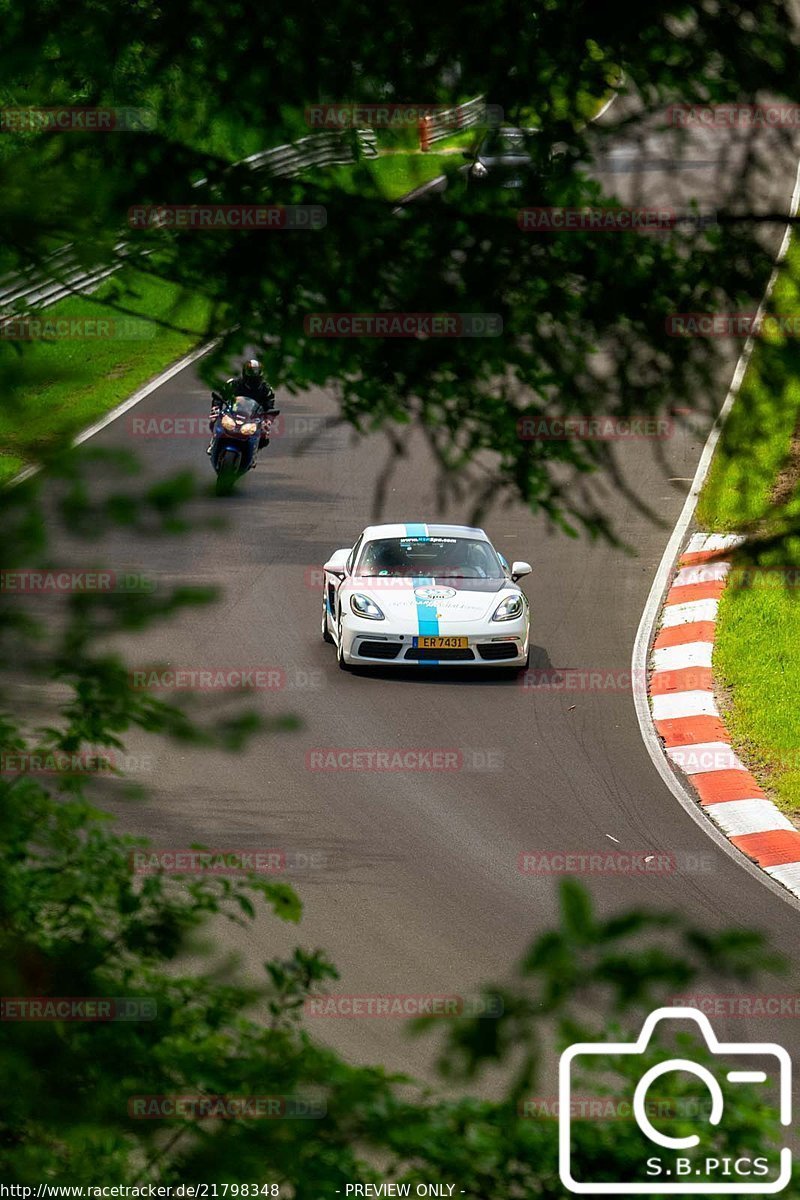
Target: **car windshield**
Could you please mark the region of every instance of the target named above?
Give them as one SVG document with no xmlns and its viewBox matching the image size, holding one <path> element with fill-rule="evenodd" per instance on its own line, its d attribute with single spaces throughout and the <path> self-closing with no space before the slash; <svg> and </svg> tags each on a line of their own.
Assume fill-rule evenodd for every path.
<svg viewBox="0 0 800 1200">
<path fill-rule="evenodd" d="M 261 408 L 258 402 L 248 397 L 241 396 L 236 398 L 228 405 L 226 405 L 225 411 L 239 417 L 250 418 L 255 416 L 260 413 Z"/>
<path fill-rule="evenodd" d="M 482 540 L 442 536 L 409 536 L 372 540 L 364 546 L 354 573 L 359 576 L 393 576 L 480 579 L 502 579 L 504 572 L 497 554 L 489 543 Z"/>
<path fill-rule="evenodd" d="M 480 157 L 498 157 L 510 155 L 530 155 L 533 149 L 534 139 L 536 135 L 520 129 L 499 129 L 489 133 L 482 144 L 480 150 Z"/>
</svg>

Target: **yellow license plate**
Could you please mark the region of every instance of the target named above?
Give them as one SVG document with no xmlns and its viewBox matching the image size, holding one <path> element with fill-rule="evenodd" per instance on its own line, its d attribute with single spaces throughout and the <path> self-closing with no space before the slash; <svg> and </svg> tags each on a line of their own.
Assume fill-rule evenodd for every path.
<svg viewBox="0 0 800 1200">
<path fill-rule="evenodd" d="M 414 646 L 420 648 L 438 649 L 461 648 L 466 648 L 468 645 L 468 638 L 459 636 L 420 636 L 414 638 Z"/>
</svg>

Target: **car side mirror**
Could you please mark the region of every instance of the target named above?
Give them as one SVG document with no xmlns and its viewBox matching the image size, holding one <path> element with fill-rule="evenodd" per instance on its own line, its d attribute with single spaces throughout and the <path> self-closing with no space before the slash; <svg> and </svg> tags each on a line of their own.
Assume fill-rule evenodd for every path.
<svg viewBox="0 0 800 1200">
<path fill-rule="evenodd" d="M 511 568 L 511 579 L 515 582 L 532 572 L 532 566 L 528 562 L 522 561 L 514 561 Z"/>
<path fill-rule="evenodd" d="M 342 577 L 346 575 L 346 564 L 349 557 L 352 552 L 352 548 L 342 548 L 335 552 L 324 565 L 324 571 Z"/>
<path fill-rule="evenodd" d="M 471 161 L 474 156 L 472 150 L 463 150 L 462 153 L 463 158 Z"/>
</svg>

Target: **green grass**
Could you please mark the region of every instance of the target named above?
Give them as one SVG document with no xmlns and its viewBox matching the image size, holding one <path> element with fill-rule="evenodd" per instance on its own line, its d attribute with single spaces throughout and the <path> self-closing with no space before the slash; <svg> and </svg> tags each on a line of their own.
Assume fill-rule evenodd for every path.
<svg viewBox="0 0 800 1200">
<path fill-rule="evenodd" d="M 720 605 L 713 661 L 716 679 L 725 686 L 721 711 L 736 751 L 779 806 L 796 823 L 800 823 L 800 675 L 797 664 L 797 648 L 800 643 L 800 590 L 796 584 L 786 588 L 780 576 L 760 575 L 752 587 L 738 587 L 734 579 L 725 590 Z M 800 543 L 793 554 L 798 565 L 796 579 L 800 581 Z"/>
<path fill-rule="evenodd" d="M 800 418 L 800 347 L 797 340 L 758 340 L 722 437 L 698 507 L 698 523 L 708 531 L 741 531 L 750 536 L 749 545 L 736 558 L 733 572 L 720 604 L 713 660 L 716 682 L 721 685 L 721 711 L 738 753 L 782 810 L 800 825 L 800 668 L 797 661 L 800 644 L 800 538 L 793 531 L 800 529 L 800 495 L 795 481 L 777 503 L 772 488 L 789 466 L 792 436 Z M 800 312 L 800 243 L 793 242 L 769 308 L 776 313 Z M 748 586 L 743 586 L 736 565 L 748 570 Z"/>
<path fill-rule="evenodd" d="M 46 458 L 171 363 L 184 355 L 207 335 L 211 303 L 199 295 L 187 296 L 166 282 L 125 269 L 90 297 L 75 297 L 48 308 L 40 317 L 51 322 L 64 317 L 115 317 L 101 302 L 119 291 L 121 282 L 130 286 L 133 294 L 125 296 L 125 307 L 149 320 L 149 336 L 132 340 L 111 337 L 89 341 L 56 339 L 16 343 L 0 342 L 0 369 L 6 386 L 0 420 L 0 484 L 13 476 L 26 464 Z M 481 135 L 480 127 L 459 131 L 435 144 L 430 152 L 420 153 L 416 128 L 378 132 L 383 152 L 376 159 L 364 159 L 354 165 L 325 168 L 325 177 L 352 194 L 368 194 L 393 202 L 445 172 L 454 172 L 461 164 L 460 150 L 472 147 Z M 222 118 L 212 117 L 202 125 L 203 134 L 196 147 L 235 160 L 262 149 L 264 136 L 251 128 L 235 127 Z M 582 114 L 587 103 L 599 107 L 602 101 L 580 99 L 575 109 Z M 177 325 L 179 329 L 162 328 L 159 319 Z M 158 97 L 152 97 L 152 107 L 159 109 Z"/>
<path fill-rule="evenodd" d="M 0 419 L 0 485 L 29 463 L 45 460 L 73 437 L 207 337 L 211 305 L 203 295 L 188 295 L 166 282 L 126 267 L 91 296 L 66 299 L 37 314 L 40 320 L 51 323 L 63 318 L 118 319 L 102 301 L 120 295 L 126 309 L 141 316 L 138 332 L 147 335 L 130 339 L 111 336 L 89 340 L 54 339 L 16 342 L 0 341 L 0 371 L 5 387 Z M 390 154 L 349 167 L 327 169 L 350 192 L 367 191 L 391 201 L 441 173 L 458 155 L 407 153 Z M 231 130 L 222 128 L 213 132 L 222 147 Z M 247 149 L 238 139 L 236 153 Z M 158 321 L 164 321 L 178 328 L 164 328 Z"/>
<path fill-rule="evenodd" d="M 444 173 L 445 169 L 451 169 L 461 161 L 458 155 L 439 153 L 432 151 L 427 153 L 411 152 L 402 152 L 386 154 L 373 159 L 364 159 L 352 166 L 341 166 L 328 168 L 329 176 L 337 186 L 352 194 L 373 195 L 386 200 L 397 200 L 415 188 Z"/>
<path fill-rule="evenodd" d="M 70 441 L 78 432 L 118 404 L 172 362 L 183 356 L 206 336 L 211 303 L 203 296 L 182 294 L 176 286 L 126 268 L 112 280 L 105 283 L 94 296 L 65 299 L 38 315 L 47 322 L 63 317 L 114 319 L 114 314 L 100 302 L 126 284 L 132 292 L 124 297 L 125 307 L 143 316 L 136 329 L 147 336 L 130 339 L 111 336 L 89 340 L 54 339 L 14 343 L 0 341 L 0 373 L 5 383 L 4 401 L 0 414 L 0 482 L 14 475 L 23 464 L 43 459 Z M 177 325 L 177 329 L 164 328 L 156 323 L 159 319 Z"/>
<path fill-rule="evenodd" d="M 712 531 L 745 530 L 771 517 L 800 514 L 796 499 L 790 503 L 790 511 L 778 514 L 771 511 L 770 493 L 775 480 L 787 457 L 792 432 L 800 416 L 800 342 L 781 338 L 757 343 L 738 396 L 726 425 L 698 506 L 697 519 L 703 527 Z M 800 313 L 800 243 L 793 242 L 773 294 L 771 311 L 783 313 Z"/>
</svg>

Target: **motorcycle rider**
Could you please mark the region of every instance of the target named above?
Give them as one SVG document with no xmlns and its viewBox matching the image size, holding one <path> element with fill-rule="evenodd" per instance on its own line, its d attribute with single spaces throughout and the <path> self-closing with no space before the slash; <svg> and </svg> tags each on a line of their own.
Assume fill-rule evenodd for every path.
<svg viewBox="0 0 800 1200">
<path fill-rule="evenodd" d="M 259 446 L 259 450 L 270 443 L 267 434 L 269 427 L 269 411 L 274 408 L 275 392 L 263 377 L 263 368 L 259 359 L 251 358 L 243 364 L 241 374 L 226 381 L 224 391 L 229 396 L 246 396 L 258 402 L 265 414 Z M 209 426 L 212 433 L 220 410 L 217 394 L 212 392 L 212 406 L 209 418 Z M 212 452 L 213 438 L 207 449 L 207 455 Z"/>
</svg>

